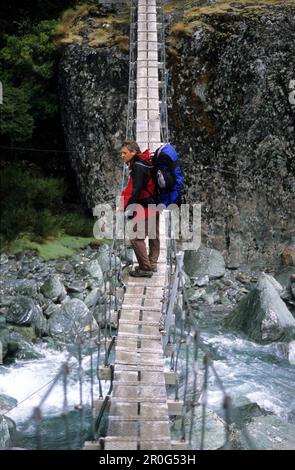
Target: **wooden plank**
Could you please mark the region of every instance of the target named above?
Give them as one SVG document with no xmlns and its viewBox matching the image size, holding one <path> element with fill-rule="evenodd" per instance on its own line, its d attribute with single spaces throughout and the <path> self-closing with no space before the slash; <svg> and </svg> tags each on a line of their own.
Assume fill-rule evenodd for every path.
<svg viewBox="0 0 295 470">
<path fill-rule="evenodd" d="M 171 443 L 171 449 L 175 451 L 176 450 L 188 450 L 190 449 L 189 442 L 187 441 L 180 441 L 172 440 Z"/>
<path fill-rule="evenodd" d="M 99 442 L 97 441 L 85 441 L 84 445 L 83 450 L 101 450 L 101 447 Z"/>
<path fill-rule="evenodd" d="M 136 323 L 136 325 L 141 326 L 139 325 L 149 326 L 158 327 L 159 329 L 159 321 L 141 321 L 136 319 L 132 320 L 121 319 L 120 322 L 120 324 L 132 324 Z"/>
<path fill-rule="evenodd" d="M 137 334 L 137 325 L 129 324 L 124 324 L 123 322 L 121 326 L 120 324 L 119 334 L 123 333 L 124 334 L 129 333 L 133 335 Z"/>
<path fill-rule="evenodd" d="M 123 302 L 122 309 L 123 310 L 131 310 L 148 311 L 152 311 L 157 312 L 162 310 L 158 307 L 159 303 L 157 301 L 157 306 L 151 306 L 136 304 L 124 304 Z"/>
<path fill-rule="evenodd" d="M 156 301 L 156 300 L 160 302 L 163 298 L 163 295 L 159 296 L 154 296 L 151 298 L 150 299 L 148 295 L 142 295 L 142 298 L 145 302 L 146 300 L 150 301 L 151 300 Z M 134 299 L 138 299 L 138 295 L 134 294 L 131 294 L 127 291 L 124 298 L 129 302 Z"/>
<path fill-rule="evenodd" d="M 143 422 L 147 421 L 158 422 L 162 422 L 166 421 L 169 422 L 169 418 L 166 415 L 161 417 L 155 416 L 144 417 L 140 415 L 136 414 L 134 414 L 134 409 L 138 408 L 133 405 L 133 414 L 129 416 L 111 415 L 109 415 L 109 419 L 110 419 L 114 422 L 133 422 L 138 421 Z M 128 405 L 132 405 L 131 403 Z M 154 406 L 154 410 L 155 412 L 155 408 Z"/>
<path fill-rule="evenodd" d="M 116 362 L 120 363 L 135 364 L 136 364 L 138 360 L 136 351 L 130 352 L 129 350 L 128 352 L 126 351 L 116 349 Z"/>
<path fill-rule="evenodd" d="M 176 372 L 175 371 L 165 370 L 164 369 L 165 383 L 167 385 L 174 385 L 176 384 L 178 380 L 178 376 Z"/>
<path fill-rule="evenodd" d="M 164 385 L 155 386 L 144 384 L 145 385 L 141 387 L 140 394 L 140 398 L 145 400 L 146 401 L 152 400 L 155 397 L 159 398 L 157 399 L 163 398 L 164 401 L 166 397 L 166 390 Z"/>
<path fill-rule="evenodd" d="M 153 354 L 155 353 L 162 354 L 162 347 L 160 343 L 157 346 L 156 342 L 153 348 L 149 347 L 138 347 L 136 343 L 132 343 L 124 344 L 126 340 L 121 342 L 117 347 L 116 345 L 116 352 L 118 349 L 118 351 L 122 350 L 127 352 L 128 351 L 132 351 L 136 350 L 137 353 L 144 353 Z M 102 378 L 104 379 L 102 380 L 110 380 L 108 379 Z"/>
<path fill-rule="evenodd" d="M 131 437 L 136 437 L 137 435 L 137 423 L 134 421 L 118 421 L 112 420 L 112 417 L 109 417 L 108 432 L 109 435 L 116 436 L 125 436 L 127 435 Z"/>
<path fill-rule="evenodd" d="M 141 352 L 140 357 L 140 364 L 146 365 L 153 364 L 164 364 L 163 355 L 164 354 L 153 354 L 149 353 Z"/>
<path fill-rule="evenodd" d="M 182 416 L 183 410 L 183 406 L 184 404 L 182 400 L 177 401 L 173 400 L 167 400 L 168 410 L 170 416 Z"/>
<path fill-rule="evenodd" d="M 138 372 L 136 371 L 119 371 L 115 370 L 114 375 L 114 380 L 119 382 L 120 380 L 120 383 L 131 382 L 133 382 L 137 384 L 138 380 Z"/>
<path fill-rule="evenodd" d="M 164 385 L 165 381 L 164 382 L 164 377 L 162 371 L 161 372 L 155 371 L 142 371 L 140 375 L 140 384 L 143 384 L 148 383 L 153 384 Z"/>
<path fill-rule="evenodd" d="M 141 365 L 139 366 L 129 365 L 118 364 L 115 366 L 117 371 L 136 371 L 140 370 L 141 371 L 145 370 L 150 371 L 159 370 L 157 371 L 162 371 L 163 367 L 161 366 L 151 365 Z"/>
<path fill-rule="evenodd" d="M 170 434 L 169 427 L 169 422 L 167 421 L 161 421 L 157 422 L 149 421 L 143 421 L 142 423 L 141 421 L 140 432 L 140 438 L 144 441 L 151 440 L 151 436 L 153 441 L 162 441 L 164 437 L 165 438 L 169 438 Z"/>
<path fill-rule="evenodd" d="M 113 393 L 112 397 L 122 399 L 124 398 L 129 399 L 133 399 L 133 400 L 137 399 L 137 385 L 126 385 L 120 382 L 121 383 L 118 383 L 114 384 Z"/>
<path fill-rule="evenodd" d="M 129 281 L 128 283 L 128 287 L 140 287 L 157 288 L 161 288 L 163 291 L 164 287 L 159 282 L 157 283 L 151 278 L 148 280 L 151 282 L 146 281 L 145 283 L 140 281 L 141 278 L 137 278 L 137 280 L 133 282 L 134 281 Z"/>
<path fill-rule="evenodd" d="M 147 402 L 145 402 L 140 404 L 140 414 L 142 418 L 155 417 L 162 419 L 165 421 L 167 421 L 168 412 L 167 405 L 166 403 L 158 403 L 156 407 L 154 403 Z"/>
<path fill-rule="evenodd" d="M 139 405 L 137 404 L 147 403 L 151 404 L 151 403 L 156 405 L 161 404 L 166 404 L 167 407 L 167 402 L 166 397 L 154 398 L 143 398 L 139 397 L 135 399 L 134 398 L 126 397 L 128 398 L 124 398 L 124 402 L 127 403 L 132 403 L 137 406 Z M 113 397 L 112 399 L 112 403 L 114 403 L 116 401 L 122 401 L 122 398 L 120 397 Z"/>
<path fill-rule="evenodd" d="M 137 450 L 138 448 L 138 441 L 133 439 L 134 440 L 124 440 L 120 437 L 116 438 L 106 437 L 105 440 L 105 450 Z"/>
<path fill-rule="evenodd" d="M 158 333 L 160 337 L 159 330 L 159 326 L 152 326 L 142 325 L 141 328 L 141 334 L 144 335 L 156 336 Z"/>
<path fill-rule="evenodd" d="M 169 450 L 171 449 L 171 445 L 170 440 L 168 437 L 166 440 L 162 439 L 160 441 L 142 440 L 140 442 L 140 450 Z"/>
<path fill-rule="evenodd" d="M 161 336 L 159 332 L 159 334 L 150 335 L 152 334 L 130 333 L 125 331 L 121 331 L 121 327 L 118 332 L 118 337 L 121 338 L 132 338 L 143 339 L 147 339 L 150 341 L 157 341 L 161 340 Z"/>
<path fill-rule="evenodd" d="M 138 418 L 138 408 L 136 403 L 128 402 L 121 400 L 113 400 L 112 403 L 111 412 L 111 416 L 112 416 L 114 420 L 116 416 L 119 420 L 119 418 L 122 420 L 137 420 Z"/>
</svg>

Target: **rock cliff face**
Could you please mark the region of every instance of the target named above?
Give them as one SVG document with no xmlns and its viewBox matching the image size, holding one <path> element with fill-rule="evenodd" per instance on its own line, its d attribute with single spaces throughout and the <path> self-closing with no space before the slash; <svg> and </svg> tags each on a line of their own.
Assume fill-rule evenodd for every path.
<svg viewBox="0 0 295 470">
<path fill-rule="evenodd" d="M 118 153 L 118 147 L 125 136 L 128 87 L 128 57 L 114 47 L 110 49 L 100 48 L 96 50 L 86 46 L 76 44 L 67 47 L 62 60 L 60 69 L 61 93 L 61 101 L 63 105 L 64 124 L 72 165 L 77 176 L 78 186 L 86 206 L 91 209 L 99 202 L 113 200 L 115 187 L 120 180 L 122 165 Z"/>
<path fill-rule="evenodd" d="M 99 202 L 114 200 L 116 186 L 121 179 L 122 163 L 118 151 L 125 136 L 128 96 L 128 78 L 129 68 L 128 39 L 129 27 L 128 22 L 129 14 L 127 10 L 116 16 L 113 9 L 98 7 L 97 12 L 92 12 L 91 16 L 83 17 L 80 21 L 83 26 L 80 32 L 80 36 L 76 36 L 76 43 L 65 45 L 60 63 L 59 78 L 60 100 L 64 127 L 72 166 L 76 174 L 79 189 L 85 206 L 91 209 Z"/>
<path fill-rule="evenodd" d="M 176 143 L 182 152 L 186 175 L 188 201 L 202 201 L 202 217 L 203 239 L 207 239 L 210 245 L 224 252 L 229 267 L 235 267 L 244 261 L 254 261 L 258 256 L 262 263 L 276 259 L 284 243 L 294 235 L 295 223 L 294 211 L 295 179 L 294 135 L 295 109 L 289 101 L 289 82 L 294 79 L 295 59 L 292 49 L 295 43 L 294 24 L 295 6 L 270 5 L 259 8 L 246 6 L 238 2 L 226 11 L 205 13 L 196 20 L 198 26 L 189 37 L 183 32 L 173 39 L 170 49 L 169 63 L 170 79 L 170 113 L 169 118 L 172 141 Z"/>
<path fill-rule="evenodd" d="M 289 100 L 289 83 L 294 80 L 295 60 L 294 52 L 295 36 L 294 3 L 272 1 L 264 5 L 257 0 L 257 5 L 243 1 L 235 3 L 221 2 L 219 10 L 213 2 L 206 6 L 187 10 L 184 24 L 182 10 L 172 10 L 169 4 L 167 39 L 169 78 L 169 119 L 171 140 L 180 152 L 187 186 L 185 199 L 190 202 L 202 202 L 202 226 L 203 242 L 222 251 L 228 267 L 234 268 L 246 262 L 258 262 L 262 264 L 276 262 L 282 249 L 295 234 L 294 225 L 295 168 L 294 145 L 295 110 Z M 122 52 L 116 47 L 92 47 L 84 40 L 81 44 L 67 45 L 61 62 L 60 73 L 61 99 L 66 133 L 73 166 L 76 172 L 80 190 L 86 205 L 91 209 L 97 202 L 111 200 L 114 195 L 114 183 L 121 178 L 117 152 L 125 133 L 128 83 L 128 54 Z"/>
</svg>

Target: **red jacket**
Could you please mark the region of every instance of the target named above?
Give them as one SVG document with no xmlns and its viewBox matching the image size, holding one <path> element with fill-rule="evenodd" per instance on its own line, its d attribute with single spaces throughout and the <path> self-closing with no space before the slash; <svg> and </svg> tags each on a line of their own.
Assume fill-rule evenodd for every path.
<svg viewBox="0 0 295 470">
<path fill-rule="evenodd" d="M 135 156 L 129 163 L 130 174 L 127 186 L 123 190 L 121 196 L 123 199 L 123 210 L 127 209 L 130 204 L 141 204 L 144 209 L 144 216 L 147 218 L 154 215 L 155 211 L 147 207 L 150 204 L 156 204 L 156 200 L 155 196 L 156 190 L 153 175 L 153 168 L 151 154 L 150 150 L 146 150 L 146 151 Z M 137 215 L 137 219 L 142 218 Z"/>
</svg>

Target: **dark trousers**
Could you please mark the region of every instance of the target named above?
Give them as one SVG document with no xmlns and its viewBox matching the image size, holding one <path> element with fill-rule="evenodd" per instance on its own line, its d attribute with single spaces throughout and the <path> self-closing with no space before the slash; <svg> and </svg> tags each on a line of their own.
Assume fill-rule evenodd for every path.
<svg viewBox="0 0 295 470">
<path fill-rule="evenodd" d="M 155 229 L 153 234 L 155 237 L 149 237 L 148 243 L 149 245 L 149 254 L 147 254 L 145 239 L 148 235 L 148 224 L 151 219 L 146 219 L 144 223 L 144 228 L 142 236 L 130 240 L 136 256 L 140 269 L 146 270 L 150 270 L 151 268 L 156 266 L 159 256 L 160 250 L 159 227 L 159 212 L 153 217 L 153 222 L 151 222 L 155 224 Z M 135 225 L 135 231 L 137 228 Z"/>
</svg>

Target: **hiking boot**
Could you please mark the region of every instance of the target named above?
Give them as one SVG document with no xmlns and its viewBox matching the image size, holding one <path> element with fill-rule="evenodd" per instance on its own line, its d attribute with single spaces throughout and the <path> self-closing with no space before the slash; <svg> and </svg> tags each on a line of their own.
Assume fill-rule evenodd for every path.
<svg viewBox="0 0 295 470">
<path fill-rule="evenodd" d="M 151 278 L 153 274 L 153 272 L 148 270 L 145 270 L 137 268 L 137 269 L 134 270 L 129 272 L 129 275 L 132 277 L 144 277 Z"/>
<path fill-rule="evenodd" d="M 150 266 L 152 267 L 148 270 L 154 273 L 155 272 L 157 272 L 157 265 L 153 265 L 155 266 Z M 136 266 L 134 269 L 137 271 L 142 269 L 138 267 L 140 266 Z"/>
</svg>

